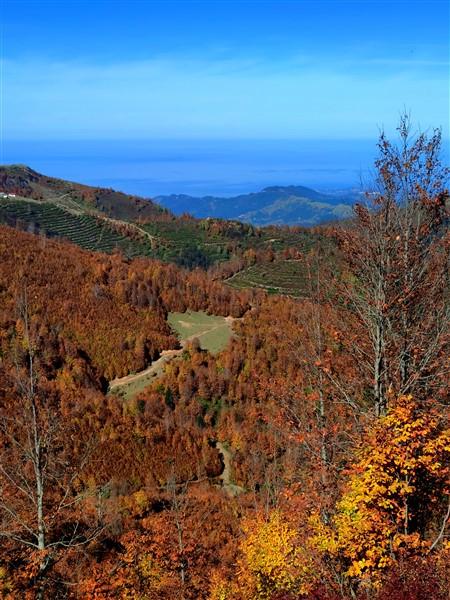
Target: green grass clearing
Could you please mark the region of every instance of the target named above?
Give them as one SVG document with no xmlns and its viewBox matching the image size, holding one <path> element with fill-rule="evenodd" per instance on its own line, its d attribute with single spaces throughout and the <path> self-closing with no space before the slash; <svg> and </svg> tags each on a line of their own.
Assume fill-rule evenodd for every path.
<svg viewBox="0 0 450 600">
<path fill-rule="evenodd" d="M 115 389 L 111 392 L 125 400 L 128 400 L 136 396 L 152 383 L 156 377 L 156 373 L 151 373 L 143 376 L 129 383 L 126 383 Z"/>
<path fill-rule="evenodd" d="M 224 348 L 232 335 L 231 318 L 211 316 L 203 312 L 188 311 L 184 313 L 169 313 L 168 321 L 173 330 L 177 333 L 182 344 L 190 339 L 198 338 L 202 348 L 212 353 L 218 352 Z M 156 380 L 163 373 L 167 363 L 181 355 L 184 350 L 180 349 L 163 351 L 160 357 L 142 372 L 128 375 L 110 382 L 110 392 L 126 400 L 133 398 Z"/>
<path fill-rule="evenodd" d="M 226 346 L 232 334 L 231 320 L 224 317 L 208 315 L 203 312 L 198 312 L 188 311 L 184 313 L 169 313 L 168 318 L 169 324 L 178 335 L 181 341 L 190 339 L 197 337 L 202 348 L 212 353 L 218 352 Z"/>
</svg>

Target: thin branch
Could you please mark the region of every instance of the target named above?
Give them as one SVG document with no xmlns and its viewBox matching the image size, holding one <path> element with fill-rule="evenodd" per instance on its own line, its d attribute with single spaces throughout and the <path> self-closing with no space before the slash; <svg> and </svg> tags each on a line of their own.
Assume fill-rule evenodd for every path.
<svg viewBox="0 0 450 600">
<path fill-rule="evenodd" d="M 446 514 L 444 517 L 440 530 L 437 537 L 436 538 L 430 548 L 430 552 L 435 548 L 444 535 L 447 523 L 450 517 L 450 498 L 449 496 L 448 506 Z"/>
</svg>

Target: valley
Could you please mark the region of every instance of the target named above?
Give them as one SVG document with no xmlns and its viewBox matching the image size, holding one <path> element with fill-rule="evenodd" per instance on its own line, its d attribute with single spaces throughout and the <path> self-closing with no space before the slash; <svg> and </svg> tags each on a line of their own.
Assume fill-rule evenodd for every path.
<svg viewBox="0 0 450 600">
<path fill-rule="evenodd" d="M 450 243 L 449 0 L 0 0 L 0 600 L 450 600 Z"/>
</svg>

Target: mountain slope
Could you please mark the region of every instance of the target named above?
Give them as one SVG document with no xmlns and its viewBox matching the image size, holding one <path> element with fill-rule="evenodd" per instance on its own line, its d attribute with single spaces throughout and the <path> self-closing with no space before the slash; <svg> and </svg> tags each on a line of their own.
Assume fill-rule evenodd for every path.
<svg viewBox="0 0 450 600">
<path fill-rule="evenodd" d="M 89 209 L 112 218 L 122 220 L 131 221 L 150 219 L 164 215 L 167 211 L 152 201 L 106 188 L 93 187 L 43 175 L 24 165 L 0 166 L 0 188 L 3 192 L 15 194 L 19 196 L 36 200 L 57 202 L 73 208 L 83 210 Z"/>
<path fill-rule="evenodd" d="M 233 259 L 241 259 L 247 250 L 264 252 L 270 249 L 278 251 L 290 248 L 304 248 L 312 243 L 315 234 L 305 231 L 274 228 L 257 229 L 251 225 L 235 221 L 210 218 L 202 220 L 191 217 L 178 217 L 149 200 L 102 188 L 91 187 L 46 176 L 22 165 L 0 166 L 0 222 L 19 229 L 51 237 L 64 238 L 88 250 L 110 253 L 118 251 L 130 258 L 141 256 L 156 258 L 188 268 L 204 268 Z"/>
<path fill-rule="evenodd" d="M 218 218 L 235 219 L 258 226 L 273 225 L 297 225 L 310 226 L 332 220 L 349 217 L 351 213 L 351 206 L 358 194 L 354 192 L 331 194 L 326 194 L 301 186 L 273 186 L 256 193 L 245 194 L 229 198 L 209 196 L 197 198 L 185 195 L 157 196 L 156 201 L 175 213 L 180 214 L 187 212 L 198 218 L 213 217 Z"/>
</svg>

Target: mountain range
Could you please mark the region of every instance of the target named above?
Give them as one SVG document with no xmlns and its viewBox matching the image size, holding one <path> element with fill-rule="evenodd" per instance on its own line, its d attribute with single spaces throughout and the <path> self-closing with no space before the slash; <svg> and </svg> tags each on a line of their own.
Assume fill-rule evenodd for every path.
<svg viewBox="0 0 450 600">
<path fill-rule="evenodd" d="M 351 206 L 361 194 L 353 189 L 331 193 L 322 193 L 307 187 L 299 186 L 272 186 L 255 193 L 244 194 L 229 198 L 212 196 L 197 197 L 182 195 L 156 196 L 155 201 L 178 215 L 188 213 L 198 218 L 212 217 L 237 220 L 258 226 L 275 225 L 294 225 L 311 226 L 330 221 L 351 217 L 352 210 Z"/>
</svg>

